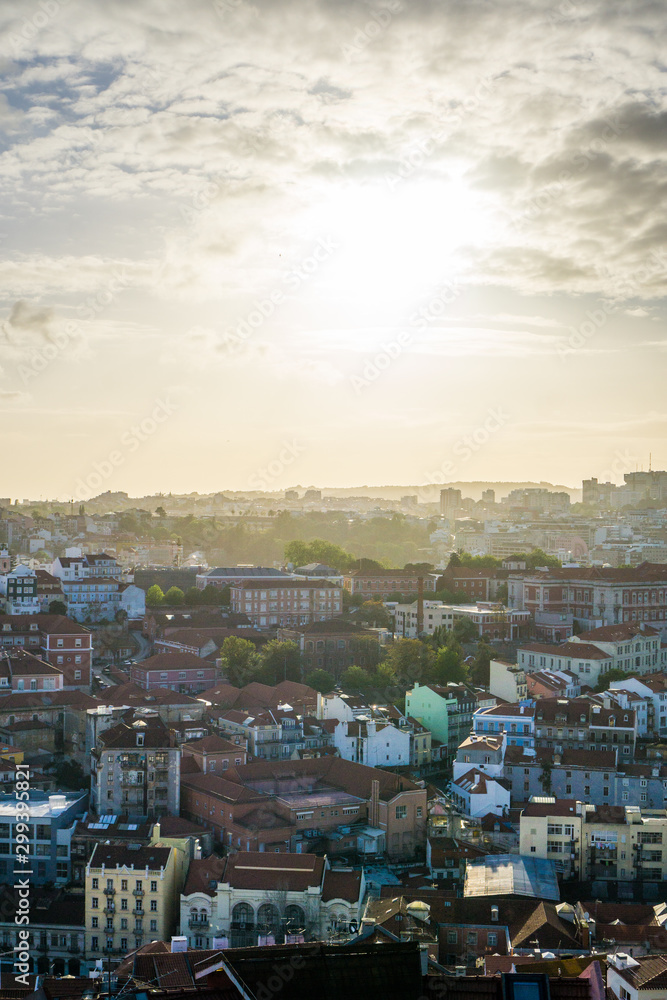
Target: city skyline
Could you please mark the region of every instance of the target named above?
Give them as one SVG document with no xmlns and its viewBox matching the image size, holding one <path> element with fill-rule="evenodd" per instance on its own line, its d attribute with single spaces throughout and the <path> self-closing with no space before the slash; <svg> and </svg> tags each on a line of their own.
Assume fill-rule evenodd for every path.
<svg viewBox="0 0 667 1000">
<path fill-rule="evenodd" d="M 0 239 L 0 399 L 6 495 L 70 497 L 97 472 L 105 489 L 131 493 L 248 490 L 271 467 L 269 490 L 283 490 L 297 482 L 341 485 L 496 480 L 578 483 L 591 476 L 619 483 L 636 468 L 664 467 L 667 414 L 664 408 L 666 230 L 655 210 L 664 199 L 665 18 L 652 0 L 617 9 L 593 0 L 486 2 L 278 0 L 201 0 L 188 4 L 46 0 L 35 6 L 7 1 L 0 12 L 5 37 Z"/>
</svg>

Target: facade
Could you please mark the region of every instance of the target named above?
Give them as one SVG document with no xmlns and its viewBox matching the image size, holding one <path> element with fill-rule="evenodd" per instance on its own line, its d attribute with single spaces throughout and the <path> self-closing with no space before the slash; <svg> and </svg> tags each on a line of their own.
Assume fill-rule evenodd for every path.
<svg viewBox="0 0 667 1000">
<path fill-rule="evenodd" d="M 31 886 L 30 905 L 29 945 L 31 973 L 75 976 L 84 975 L 91 969 L 84 956 L 85 901 L 82 893 L 69 892 L 65 889 Z M 3 952 L 9 951 L 17 941 L 17 926 L 14 920 L 16 897 L 13 887 L 5 885 L 0 890 L 0 942 Z"/>
<path fill-rule="evenodd" d="M 435 577 L 427 575 L 420 575 L 409 570 L 386 570 L 354 571 L 344 575 L 343 587 L 353 594 L 361 594 L 369 600 L 374 599 L 381 599 L 391 593 L 401 593 L 404 597 L 411 596 L 417 596 L 419 589 L 419 582 L 422 581 L 424 593 L 435 592 Z"/>
<path fill-rule="evenodd" d="M 175 848 L 153 845 L 145 846 L 137 845 L 118 846 L 98 844 L 86 867 L 85 882 L 85 927 L 86 955 L 91 960 L 102 958 L 107 954 L 123 956 L 129 951 L 153 940 L 169 940 L 176 927 L 178 916 L 178 897 L 181 887 Z"/>
<path fill-rule="evenodd" d="M 636 717 L 633 710 L 614 705 L 605 705 L 589 699 L 542 698 L 535 705 L 534 711 L 535 719 L 535 746 L 553 748 L 561 753 L 564 749 L 618 750 L 618 761 L 630 762 L 634 757 L 636 738 Z"/>
<path fill-rule="evenodd" d="M 63 673 L 61 669 L 55 667 L 36 656 L 20 648 L 15 653 L 6 655 L 0 662 L 0 695 L 12 692 L 35 691 L 33 692 L 62 691 L 63 687 Z"/>
<path fill-rule="evenodd" d="M 567 568 L 512 575 L 508 581 L 508 602 L 511 607 L 528 611 L 533 619 L 537 612 L 570 614 L 587 629 L 623 623 L 643 622 L 662 631 L 667 627 L 667 564 L 642 563 L 637 568 Z"/>
<path fill-rule="evenodd" d="M 535 747 L 535 703 L 527 700 L 516 704 L 502 704 L 489 708 L 480 708 L 473 715 L 473 730 L 479 736 L 502 734 L 506 735 L 508 745 L 529 748 Z"/>
<path fill-rule="evenodd" d="M 215 665 L 190 652 L 164 652 L 132 664 L 130 670 L 131 682 L 148 691 L 163 688 L 188 694 L 197 694 L 214 686 L 218 679 Z"/>
<path fill-rule="evenodd" d="M 245 739 L 235 735 L 234 740 L 227 740 L 215 735 L 211 735 L 200 739 L 182 744 L 181 749 L 182 756 L 188 756 L 194 759 L 199 769 L 203 773 L 219 774 L 237 765 L 247 763 L 248 756 Z"/>
<path fill-rule="evenodd" d="M 534 699 L 541 698 L 564 698 L 571 699 L 579 697 L 581 693 L 581 680 L 570 671 L 550 670 L 544 669 L 534 671 L 527 674 L 527 686 L 529 697 Z"/>
<path fill-rule="evenodd" d="M 456 806 L 465 816 L 475 818 L 483 818 L 490 814 L 500 816 L 509 815 L 510 803 L 510 792 L 502 780 L 491 776 L 474 767 L 453 779 L 450 784 L 449 795 Z"/>
<path fill-rule="evenodd" d="M 324 581 L 289 580 L 274 580 L 269 585 L 248 581 L 231 586 L 231 609 L 237 613 L 244 613 L 253 625 L 264 628 L 274 626 L 297 626 L 339 617 L 343 609 L 341 588 Z"/>
<path fill-rule="evenodd" d="M 31 870 L 30 881 L 36 885 L 43 885 L 48 882 L 62 885 L 69 882 L 72 874 L 70 845 L 77 818 L 83 815 L 87 808 L 88 794 L 84 792 L 73 792 L 53 794 L 32 790 L 26 803 L 21 802 L 15 793 L 0 795 L 0 881 L 13 881 L 12 873 L 15 866 L 17 837 L 16 824 L 24 821 L 17 818 L 25 806 L 29 816 L 29 848 L 27 870 Z"/>
<path fill-rule="evenodd" d="M 365 887 L 364 872 L 340 872 L 331 870 L 327 859 L 310 854 L 298 856 L 252 852 L 231 854 L 226 858 L 213 857 L 192 862 L 181 898 L 180 922 L 182 935 L 186 936 L 191 947 L 211 947 L 214 941 L 221 942 L 221 946 L 240 947 L 328 938 L 339 925 L 347 930 L 352 920 L 359 924 Z"/>
<path fill-rule="evenodd" d="M 379 656 L 379 644 L 377 632 L 352 623 L 334 618 L 326 621 L 320 621 L 304 626 L 278 629 L 278 640 L 296 642 L 300 650 L 305 674 L 317 668 L 327 670 L 337 679 L 348 666 L 355 665 L 373 667 Z M 372 640 L 377 647 L 376 653 L 368 649 L 362 640 Z"/>
<path fill-rule="evenodd" d="M 440 602 L 423 600 L 421 631 L 419 627 L 419 605 L 417 601 L 410 604 L 398 604 L 394 609 L 396 635 L 405 638 L 416 638 L 421 634 L 433 634 L 436 628 L 451 630 L 454 624 L 454 613 L 451 607 Z"/>
<path fill-rule="evenodd" d="M 526 698 L 528 693 L 525 670 L 519 666 L 500 659 L 491 659 L 489 667 L 490 680 L 489 685 L 490 693 L 510 703 L 518 702 Z"/>
<path fill-rule="evenodd" d="M 333 742 L 342 758 L 375 767 L 386 766 L 409 765 L 411 761 L 411 733 L 408 728 L 400 728 L 365 717 L 360 717 L 353 721 L 340 721 L 334 729 Z"/>
<path fill-rule="evenodd" d="M 477 700 L 473 691 L 463 685 L 451 683 L 445 686 L 433 684 L 420 685 L 416 683 L 413 689 L 406 692 L 406 715 L 419 721 L 444 747 L 446 758 L 454 755 L 458 746 L 471 730 L 473 714 L 477 709 Z"/>
<path fill-rule="evenodd" d="M 242 737 L 251 755 L 258 759 L 290 759 L 296 751 L 304 749 L 305 745 L 303 726 L 303 718 L 294 711 L 290 705 L 268 709 L 244 712 L 237 709 L 231 709 L 218 715 L 218 726 L 232 740 Z"/>
<path fill-rule="evenodd" d="M 97 744 L 91 751 L 91 809 L 99 815 L 115 813 L 127 813 L 143 816 L 179 815 L 180 797 L 180 750 L 174 745 L 173 736 L 157 714 L 132 717 L 131 713 L 129 719 L 98 734 Z"/>
<path fill-rule="evenodd" d="M 38 614 L 33 616 L 16 616 L 0 624 L 0 648 L 10 651 L 20 648 L 39 656 L 48 663 L 62 671 L 64 690 L 78 689 L 86 691 L 90 689 L 92 670 L 93 644 L 90 630 L 65 616 L 46 614 Z"/>
<path fill-rule="evenodd" d="M 613 669 L 614 660 L 611 655 L 591 643 L 575 643 L 571 641 L 558 645 L 528 643 L 517 650 L 518 665 L 528 674 L 533 671 L 545 669 L 569 672 L 578 677 L 581 682 L 591 687 L 595 687 L 600 679 L 606 673 Z"/>
<path fill-rule="evenodd" d="M 19 565 L 13 570 L 0 576 L 0 594 L 4 599 L 4 610 L 8 615 L 27 614 L 36 614 L 41 609 L 37 589 L 37 579 L 35 571 L 24 565 Z"/>
<path fill-rule="evenodd" d="M 452 612 L 454 622 L 464 619 L 471 621 L 476 627 L 478 636 L 483 639 L 512 641 L 518 639 L 529 620 L 529 614 L 525 611 L 508 608 L 501 604 L 488 602 L 479 602 L 469 605 L 450 605 L 444 606 Z"/>
</svg>

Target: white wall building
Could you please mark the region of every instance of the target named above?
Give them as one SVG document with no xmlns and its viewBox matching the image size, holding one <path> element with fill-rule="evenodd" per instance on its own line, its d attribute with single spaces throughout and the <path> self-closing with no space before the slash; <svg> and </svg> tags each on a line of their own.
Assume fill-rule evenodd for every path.
<svg viewBox="0 0 667 1000">
<path fill-rule="evenodd" d="M 334 731 L 333 740 L 342 758 L 369 766 L 386 766 L 407 765 L 411 764 L 411 733 L 407 728 L 401 729 L 389 724 L 376 721 L 360 715 L 356 720 L 339 722 Z"/>
</svg>

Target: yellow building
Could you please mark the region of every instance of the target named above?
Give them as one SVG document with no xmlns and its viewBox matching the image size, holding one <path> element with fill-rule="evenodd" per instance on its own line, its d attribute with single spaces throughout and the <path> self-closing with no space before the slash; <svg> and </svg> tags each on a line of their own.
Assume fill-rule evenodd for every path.
<svg viewBox="0 0 667 1000">
<path fill-rule="evenodd" d="M 154 940 L 169 940 L 176 927 L 181 890 L 184 878 L 183 867 L 177 863 L 177 851 L 174 847 L 158 845 L 113 845 L 97 844 L 86 869 L 85 890 L 85 937 L 86 957 L 91 961 L 109 954 L 119 956 Z"/>
</svg>

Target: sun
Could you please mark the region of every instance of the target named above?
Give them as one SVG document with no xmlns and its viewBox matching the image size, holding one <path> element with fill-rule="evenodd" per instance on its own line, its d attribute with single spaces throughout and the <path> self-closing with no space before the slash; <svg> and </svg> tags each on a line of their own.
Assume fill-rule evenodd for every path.
<svg viewBox="0 0 667 1000">
<path fill-rule="evenodd" d="M 396 307 L 402 304 L 409 305 L 441 284 L 457 279 L 465 270 L 466 248 L 488 238 L 489 219 L 478 199 L 461 180 L 419 182 L 397 179 L 352 186 L 332 192 L 314 210 L 311 222 L 321 235 L 332 236 L 338 246 L 326 269 L 327 284 L 343 298 L 360 305 L 379 299 Z"/>
</svg>

